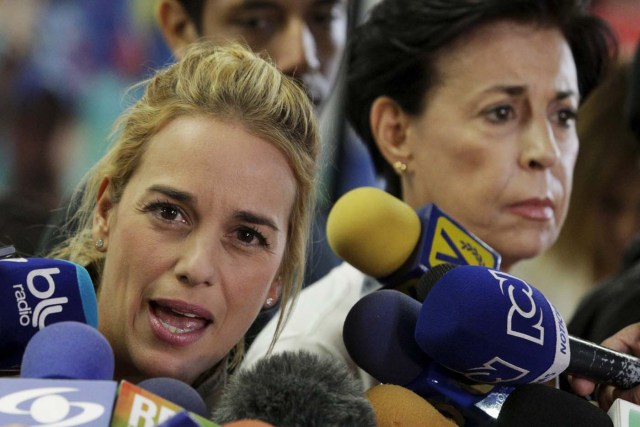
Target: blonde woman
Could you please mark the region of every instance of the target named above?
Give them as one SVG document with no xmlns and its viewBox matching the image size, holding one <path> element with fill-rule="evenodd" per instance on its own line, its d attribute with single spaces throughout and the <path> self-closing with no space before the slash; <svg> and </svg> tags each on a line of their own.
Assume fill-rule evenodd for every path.
<svg viewBox="0 0 640 427">
<path fill-rule="evenodd" d="M 116 378 L 135 382 L 148 377 L 169 376 L 194 385 L 211 408 L 219 392 L 229 365 L 242 355 L 243 336 L 262 308 L 272 307 L 279 298 L 286 308 L 299 291 L 303 273 L 307 236 L 313 207 L 318 136 L 313 107 L 303 89 L 268 62 L 240 46 L 216 47 L 206 43 L 191 46 L 179 62 L 160 71 L 147 81 L 143 97 L 119 118 L 114 145 L 88 175 L 81 206 L 72 219 L 80 224 L 77 232 L 51 254 L 86 266 L 92 273 L 98 296 L 99 328 L 113 346 L 116 360 Z"/>
</svg>

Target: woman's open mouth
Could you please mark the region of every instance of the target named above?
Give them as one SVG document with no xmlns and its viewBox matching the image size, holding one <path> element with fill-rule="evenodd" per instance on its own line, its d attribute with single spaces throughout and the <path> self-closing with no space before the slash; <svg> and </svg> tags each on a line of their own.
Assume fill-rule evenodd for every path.
<svg viewBox="0 0 640 427">
<path fill-rule="evenodd" d="M 151 328 L 156 337 L 173 345 L 187 345 L 199 339 L 204 333 L 209 324 L 213 323 L 212 315 L 200 307 L 191 305 L 180 301 L 170 300 L 154 300 L 149 302 L 149 315 Z"/>
</svg>

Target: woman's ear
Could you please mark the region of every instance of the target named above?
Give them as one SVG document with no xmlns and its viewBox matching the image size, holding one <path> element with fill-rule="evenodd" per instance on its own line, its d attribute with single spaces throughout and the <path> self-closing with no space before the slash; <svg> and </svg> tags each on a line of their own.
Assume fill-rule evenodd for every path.
<svg viewBox="0 0 640 427">
<path fill-rule="evenodd" d="M 105 177 L 101 182 L 97 196 L 96 208 L 94 214 L 92 231 L 94 240 L 96 241 L 100 240 L 106 249 L 106 244 L 108 240 L 110 221 L 111 223 L 110 216 L 112 212 L 113 204 L 109 188 L 110 181 L 109 177 Z"/>
<path fill-rule="evenodd" d="M 409 117 L 397 102 L 387 96 L 382 96 L 375 99 L 371 107 L 370 114 L 370 123 L 372 134 L 379 149 L 382 155 L 391 166 L 399 163 L 406 165 L 411 156 L 411 152 L 409 144 L 407 144 L 407 128 L 410 123 Z"/>
<path fill-rule="evenodd" d="M 186 47 L 196 41 L 199 37 L 196 23 L 194 23 L 189 15 L 178 0 L 160 0 L 156 12 L 156 19 L 166 42 L 176 58 L 180 58 Z"/>
</svg>

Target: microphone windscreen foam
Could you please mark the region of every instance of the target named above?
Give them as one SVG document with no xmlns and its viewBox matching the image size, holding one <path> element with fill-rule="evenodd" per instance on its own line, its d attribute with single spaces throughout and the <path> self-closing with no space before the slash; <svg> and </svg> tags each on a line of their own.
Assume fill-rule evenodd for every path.
<svg viewBox="0 0 640 427">
<path fill-rule="evenodd" d="M 358 366 L 381 382 L 406 386 L 419 376 L 432 361 L 418 346 L 415 340 L 414 333 L 421 306 L 419 302 L 399 291 L 383 289 L 366 295 L 357 302 L 348 313 L 343 326 L 343 340 L 348 353 Z"/>
<path fill-rule="evenodd" d="M 212 419 L 218 423 L 226 423 L 237 420 L 248 419 L 258 419 L 280 427 L 297 426 L 322 426 L 329 425 L 337 427 L 362 426 L 375 426 L 375 417 L 371 405 L 365 397 L 360 383 L 341 360 L 329 357 L 323 357 L 304 351 L 278 353 L 261 359 L 249 369 L 237 372 L 230 380 L 219 403 L 215 409 Z"/>
<path fill-rule="evenodd" d="M 372 404 L 376 417 L 378 427 L 418 426 L 441 427 L 455 427 L 457 424 L 444 416 L 428 402 L 417 394 L 401 386 L 390 384 L 380 384 L 371 388 L 366 392 L 366 396 Z"/>
<path fill-rule="evenodd" d="M 23 354 L 21 373 L 21 378 L 60 379 L 99 380 L 112 380 L 114 373 L 114 356 L 112 348 L 104 336 L 96 329 L 86 324 L 72 321 L 66 321 L 49 325 L 34 335 L 28 343 Z"/>
<path fill-rule="evenodd" d="M 206 418 L 209 415 L 204 400 L 196 390 L 186 383 L 177 379 L 166 377 L 156 377 L 141 381 L 136 385 L 178 405 L 186 410 Z"/>
<path fill-rule="evenodd" d="M 380 189 L 373 187 L 362 187 L 350 191 L 337 200 L 331 210 L 327 220 L 327 239 L 330 246 L 337 255 L 361 271 L 376 278 L 388 276 L 402 266 L 416 247 L 421 235 L 421 222 L 418 215 L 409 205 Z"/>
</svg>

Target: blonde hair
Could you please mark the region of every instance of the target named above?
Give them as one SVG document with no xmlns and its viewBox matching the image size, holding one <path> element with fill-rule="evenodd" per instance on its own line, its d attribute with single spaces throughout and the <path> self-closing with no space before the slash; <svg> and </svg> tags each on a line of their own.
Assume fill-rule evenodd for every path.
<svg viewBox="0 0 640 427">
<path fill-rule="evenodd" d="M 219 119 L 238 122 L 250 133 L 273 144 L 285 155 L 293 172 L 297 186 L 294 204 L 289 218 L 287 244 L 279 271 L 280 280 L 282 284 L 280 316 L 272 344 L 278 337 L 302 286 L 308 237 L 315 203 L 316 162 L 319 150 L 319 140 L 315 113 L 307 95 L 299 84 L 277 70 L 273 64 L 238 44 L 218 46 L 205 41 L 189 47 L 179 62 L 157 72 L 154 76 L 140 84 L 145 88 L 143 96 L 119 118 L 114 127 L 115 142 L 110 149 L 85 177 L 85 187 L 79 189 L 80 207 L 73 213 L 67 226 L 75 226 L 76 232 L 51 252 L 50 256 L 69 260 L 91 268 L 97 285 L 103 269 L 105 254 L 95 248 L 92 235 L 92 224 L 100 183 L 105 176 L 110 177 L 110 194 L 114 203 L 118 202 L 132 175 L 136 170 L 152 137 L 170 121 L 184 115 L 204 114 Z M 232 366 L 238 362 L 244 353 L 244 340 L 235 347 Z"/>
</svg>

